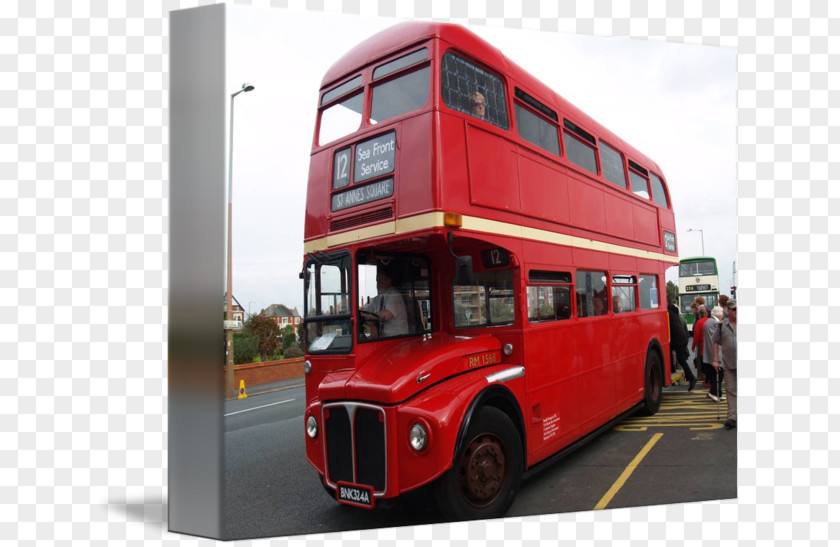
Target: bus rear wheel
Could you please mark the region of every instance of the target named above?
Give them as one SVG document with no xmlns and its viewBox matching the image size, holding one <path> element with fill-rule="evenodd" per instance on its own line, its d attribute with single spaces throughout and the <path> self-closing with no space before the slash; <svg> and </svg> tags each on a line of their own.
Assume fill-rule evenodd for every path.
<svg viewBox="0 0 840 547">
<path fill-rule="evenodd" d="M 469 428 L 462 448 L 456 456 L 452 466 L 435 484 L 435 495 L 439 507 L 446 518 L 452 520 L 467 520 L 503 517 L 512 503 L 521 481 L 524 459 L 520 438 L 516 427 L 505 413 L 493 407 L 484 407 L 478 411 Z"/>
<path fill-rule="evenodd" d="M 646 358 L 644 388 L 644 402 L 642 412 L 647 415 L 653 415 L 657 413 L 661 402 L 663 381 L 662 380 L 662 362 L 655 350 L 649 350 Z"/>
</svg>

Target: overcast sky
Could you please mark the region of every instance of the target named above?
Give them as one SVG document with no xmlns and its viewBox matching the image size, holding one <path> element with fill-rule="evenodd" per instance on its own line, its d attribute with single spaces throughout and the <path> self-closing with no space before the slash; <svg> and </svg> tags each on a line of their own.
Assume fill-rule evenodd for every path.
<svg viewBox="0 0 840 547">
<path fill-rule="evenodd" d="M 658 42 L 469 26 L 473 30 L 541 81 L 659 164 L 668 183 L 676 216 L 678 247 L 682 258 L 700 255 L 702 251 L 718 260 L 722 293 L 729 290 L 736 253 L 736 59 L 734 49 Z M 401 20 L 304 12 L 228 5 L 227 80 L 230 94 L 247 81 L 256 88 L 235 98 L 233 174 L 233 273 L 233 292 L 245 309 L 255 313 L 275 302 L 298 308 L 302 315 L 302 283 L 298 277 L 302 265 L 304 212 L 309 159 L 315 121 L 319 86 L 325 71 L 350 48 L 380 30 L 396 24 Z M 670 268 L 667 278 L 676 282 L 676 268 Z"/>
</svg>

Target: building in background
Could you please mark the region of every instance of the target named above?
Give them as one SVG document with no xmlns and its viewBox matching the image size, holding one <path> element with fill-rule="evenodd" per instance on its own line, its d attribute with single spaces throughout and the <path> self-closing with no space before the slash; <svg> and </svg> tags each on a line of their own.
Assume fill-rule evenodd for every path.
<svg viewBox="0 0 840 547">
<path fill-rule="evenodd" d="M 300 314 L 296 308 L 290 308 L 281 304 L 273 304 L 260 312 L 260 313 L 274 319 L 282 331 L 288 324 L 296 328 L 302 321 Z"/>
</svg>

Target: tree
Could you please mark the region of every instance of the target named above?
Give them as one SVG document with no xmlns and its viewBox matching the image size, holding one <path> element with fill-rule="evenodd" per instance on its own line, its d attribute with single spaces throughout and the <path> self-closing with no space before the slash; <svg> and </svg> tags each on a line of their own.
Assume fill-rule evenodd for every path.
<svg viewBox="0 0 840 547">
<path fill-rule="evenodd" d="M 667 281 L 666 288 L 667 298 L 669 303 L 674 301 L 678 301 L 678 287 L 671 281 Z"/>
<path fill-rule="evenodd" d="M 257 339 L 258 352 L 259 352 L 263 361 L 267 361 L 270 355 L 274 355 L 279 348 L 279 339 L 280 331 L 278 326 L 272 318 L 262 315 L 252 315 L 250 319 L 246 322 L 245 327 L 249 333 Z"/>
<path fill-rule="evenodd" d="M 301 345 L 305 344 L 304 343 L 305 337 L 305 328 L 303 322 L 302 322 L 298 325 L 297 330 L 297 340 L 299 340 Z"/>
<path fill-rule="evenodd" d="M 283 330 L 282 335 L 283 349 L 285 350 L 295 346 L 296 337 L 293 325 L 287 325 Z"/>
<path fill-rule="evenodd" d="M 234 364 L 244 364 L 253 362 L 254 358 L 258 352 L 258 340 L 247 331 L 245 332 L 236 332 L 233 334 Z"/>
</svg>

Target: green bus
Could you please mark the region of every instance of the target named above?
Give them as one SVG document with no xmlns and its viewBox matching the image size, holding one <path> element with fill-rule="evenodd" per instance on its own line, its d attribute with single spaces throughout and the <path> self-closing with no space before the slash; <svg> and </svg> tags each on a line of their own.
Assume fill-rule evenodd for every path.
<svg viewBox="0 0 840 547">
<path fill-rule="evenodd" d="M 706 309 L 711 312 L 712 308 L 718 305 L 719 287 L 719 280 L 716 260 L 712 257 L 693 257 L 680 260 L 679 265 L 679 280 L 678 284 L 679 296 L 679 306 L 688 326 L 689 331 L 693 333 L 693 326 L 695 318 L 691 305 L 697 296 L 704 296 Z"/>
</svg>

